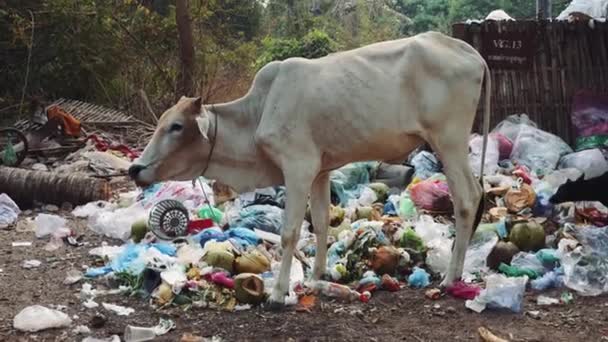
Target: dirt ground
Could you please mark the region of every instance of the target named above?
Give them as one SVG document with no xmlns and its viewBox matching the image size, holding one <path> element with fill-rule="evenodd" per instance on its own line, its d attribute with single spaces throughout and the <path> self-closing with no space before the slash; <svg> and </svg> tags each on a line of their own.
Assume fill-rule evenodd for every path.
<svg viewBox="0 0 608 342">
<path fill-rule="evenodd" d="M 99 246 L 102 241 L 108 241 L 88 230 L 83 221 L 71 224 L 78 234 L 83 234 L 87 245 L 79 247 L 66 246 L 54 252 L 47 252 L 43 248 L 48 239 L 36 240 L 33 231 L 0 230 L 0 341 L 81 341 L 85 336 L 76 334 L 71 330 L 78 325 L 87 325 L 93 331 L 91 335 L 100 338 L 115 334 L 121 337 L 126 325 L 155 326 L 161 317 L 173 319 L 177 328 L 156 340 L 161 341 L 178 341 L 186 332 L 207 338 L 218 337 L 225 341 L 372 341 L 479 341 L 477 329 L 484 326 L 498 336 L 511 341 L 608 341 L 608 297 L 587 298 L 575 296 L 574 303 L 562 306 L 539 306 L 535 303 L 537 294 L 528 292 L 525 301 L 524 312 L 517 314 L 509 312 L 485 311 L 479 314 L 466 310 L 464 301 L 446 297 L 433 301 L 424 297 L 424 290 L 404 289 L 395 293 L 377 292 L 369 303 L 344 304 L 325 299 L 318 300 L 312 312 L 296 312 L 292 307 L 280 312 L 270 312 L 260 308 L 231 313 L 205 309 L 192 309 L 188 311 L 175 307 L 157 312 L 143 300 L 119 295 L 99 297 L 95 300 L 100 304 L 104 302 L 135 308 L 136 312 L 128 316 L 118 316 L 102 308 L 86 309 L 78 297 L 82 282 L 70 286 L 62 284 L 70 268 L 82 269 L 82 265 L 92 265 L 93 259 L 87 254 L 90 249 Z M 13 317 L 23 308 L 33 304 L 50 305 L 64 305 L 70 317 L 77 316 L 70 328 L 27 334 L 17 331 L 12 327 Z M 23 269 L 21 263 L 29 259 L 39 259 L 43 265 L 34 269 Z M 98 312 L 108 319 L 100 328 L 92 328 L 91 321 Z M 13 241 L 34 241 L 32 247 L 11 247 Z M 559 297 L 559 291 L 544 294 Z"/>
</svg>

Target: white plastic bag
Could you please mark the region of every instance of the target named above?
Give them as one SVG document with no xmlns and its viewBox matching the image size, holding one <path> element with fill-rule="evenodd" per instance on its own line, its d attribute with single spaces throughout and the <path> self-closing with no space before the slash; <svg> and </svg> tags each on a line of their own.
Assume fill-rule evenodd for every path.
<svg viewBox="0 0 608 342">
<path fill-rule="evenodd" d="M 537 174 L 543 175 L 555 169 L 561 156 L 572 152 L 572 149 L 560 138 L 552 134 L 537 128 L 537 125 L 525 114 L 519 115 L 511 115 L 497 125 L 493 132 L 502 134 L 513 142 L 513 149 L 511 154 L 511 158 L 518 163 L 524 165 Z"/>
<path fill-rule="evenodd" d="M 138 203 L 135 203 L 134 205 L 128 208 L 123 208 L 112 211 L 101 211 L 89 217 L 88 224 L 91 229 L 97 233 L 109 237 L 119 239 L 126 241 L 130 236 L 132 224 L 139 220 L 146 219 L 148 214 L 146 210 Z"/>
<path fill-rule="evenodd" d="M 564 281 L 567 287 L 576 291 L 583 296 L 596 296 L 608 292 L 608 227 L 599 228 L 595 227 L 591 227 L 571 228 L 567 226 L 566 231 L 572 234 L 577 238 L 581 245 L 572 250 L 571 249 L 576 240 L 562 239 L 559 244 L 558 249 L 558 256 L 565 272 Z"/>
<path fill-rule="evenodd" d="M 82 218 L 86 218 L 94 215 L 100 212 L 111 210 L 117 206 L 107 201 L 97 201 L 93 202 L 90 202 L 85 205 L 79 206 L 75 208 L 71 213 L 76 217 Z"/>
<path fill-rule="evenodd" d="M 608 0 L 574 0 L 557 16 L 556 20 L 567 20 L 570 14 L 574 12 L 580 12 L 585 14 L 593 18 L 602 18 L 606 17 L 608 9 Z"/>
<path fill-rule="evenodd" d="M 429 249 L 427 253 L 426 264 L 434 271 L 443 275 L 446 273 L 451 255 L 451 250 L 452 242 L 449 236 L 449 226 L 435 222 L 431 216 L 427 215 L 421 215 L 419 219 L 415 224 L 415 230 Z"/>
<path fill-rule="evenodd" d="M 507 277 L 501 274 L 492 274 L 486 277 L 486 288 L 473 300 L 467 300 L 465 303 L 466 307 L 477 312 L 482 312 L 485 308 L 502 309 L 508 309 L 514 312 L 521 312 L 523 299 L 528 278 L 527 276 L 519 277 Z"/>
<path fill-rule="evenodd" d="M 497 234 L 492 231 L 488 231 L 475 234 L 466 252 L 463 274 L 463 280 L 471 280 L 475 278 L 474 274 L 480 272 L 485 272 L 489 269 L 486 264 L 486 259 L 498 241 L 499 239 Z"/>
<path fill-rule="evenodd" d="M 14 328 L 21 331 L 30 332 L 35 332 L 46 329 L 67 327 L 73 322 L 65 313 L 38 305 L 34 305 L 25 308 L 14 317 L 13 324 Z"/>
<path fill-rule="evenodd" d="M 44 214 L 39 214 L 34 221 L 36 227 L 35 233 L 37 238 L 41 238 L 54 233 L 61 229 L 66 227 L 66 220 L 56 215 Z"/>
<path fill-rule="evenodd" d="M 484 165 L 484 175 L 495 175 L 498 169 L 499 155 L 499 148 L 497 140 L 493 137 L 489 135 L 488 139 L 487 148 Z M 474 134 L 469 142 L 469 147 L 470 151 L 469 156 L 469 163 L 475 176 L 479 176 L 481 164 L 483 145 L 483 136 L 476 134 Z"/>
<path fill-rule="evenodd" d="M 0 196 L 0 229 L 5 228 L 14 223 L 17 219 L 19 214 L 20 214 L 20 210 L 17 204 L 6 194 L 2 193 Z"/>
<path fill-rule="evenodd" d="M 541 275 L 542 275 L 547 271 L 541 262 L 535 254 L 524 252 L 520 252 L 515 254 L 510 264 L 512 266 L 516 267 L 520 269 L 528 269 L 533 271 Z"/>
<path fill-rule="evenodd" d="M 586 179 L 598 177 L 608 171 L 608 164 L 601 150 L 597 149 L 592 149 L 588 150 L 585 150 L 566 155 L 561 158 L 559 162 L 558 168 L 561 169 L 574 168 L 579 170 L 584 173 Z"/>
<path fill-rule="evenodd" d="M 572 149 L 560 138 L 552 134 L 533 127 L 523 125 L 516 139 L 515 138 L 511 158 L 517 162 L 524 165 L 533 171 L 540 175 L 547 174 L 555 169 L 562 155 L 572 153 Z"/>
</svg>

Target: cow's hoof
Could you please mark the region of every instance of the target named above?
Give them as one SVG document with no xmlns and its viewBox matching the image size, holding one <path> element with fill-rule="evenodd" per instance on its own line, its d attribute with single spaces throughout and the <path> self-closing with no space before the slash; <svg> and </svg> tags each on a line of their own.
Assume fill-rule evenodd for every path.
<svg viewBox="0 0 608 342">
<path fill-rule="evenodd" d="M 282 302 L 276 301 L 274 300 L 270 299 L 266 301 L 266 305 L 264 307 L 266 310 L 274 312 L 279 312 L 284 310 L 285 306 L 286 305 Z"/>
<path fill-rule="evenodd" d="M 452 277 L 447 277 L 442 280 L 443 281 L 439 284 L 439 288 L 443 291 L 448 287 L 452 286 L 453 284 L 457 279 L 456 279 Z"/>
</svg>

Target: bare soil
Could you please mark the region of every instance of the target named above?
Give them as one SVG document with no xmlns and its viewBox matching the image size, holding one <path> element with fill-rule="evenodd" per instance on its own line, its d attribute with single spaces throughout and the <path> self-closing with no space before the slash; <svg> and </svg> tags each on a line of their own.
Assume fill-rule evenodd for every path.
<svg viewBox="0 0 608 342">
<path fill-rule="evenodd" d="M 86 309 L 78 297 L 82 282 L 70 286 L 62 284 L 70 268 L 82 269 L 82 265 L 92 265 L 93 259 L 87 254 L 90 249 L 99 246 L 102 241 L 114 242 L 103 238 L 88 230 L 83 221 L 72 221 L 72 228 L 84 236 L 85 246 L 78 247 L 66 246 L 54 252 L 48 252 L 43 249 L 47 239 L 36 240 L 33 231 L 19 232 L 14 228 L 0 231 L 0 341 L 81 341 L 85 336 L 76 334 L 71 330 L 78 325 L 90 326 L 93 336 L 100 338 L 115 334 L 121 337 L 126 325 L 155 326 L 161 317 L 173 319 L 177 325 L 176 329 L 156 340 L 161 341 L 178 341 L 186 333 L 208 338 L 219 337 L 226 341 L 418 341 L 479 341 L 478 327 L 485 327 L 498 336 L 511 341 L 608 341 L 608 297 L 576 297 L 572 304 L 557 306 L 537 306 L 536 294 L 529 291 L 525 299 L 524 311 L 519 314 L 508 312 L 487 310 L 480 314 L 466 310 L 463 300 L 444 297 L 436 301 L 425 298 L 423 290 L 404 289 L 395 293 L 377 292 L 369 303 L 347 304 L 320 298 L 311 312 L 299 312 L 290 307 L 281 312 L 272 312 L 259 308 L 234 313 L 205 309 L 193 309 L 186 311 L 177 307 L 156 311 L 144 300 L 117 295 L 97 298 L 97 303 L 106 302 L 135 308 L 136 312 L 128 316 L 118 316 L 102 308 Z M 21 309 L 34 304 L 49 306 L 64 305 L 68 314 L 77 317 L 70 328 L 49 330 L 31 334 L 16 331 L 12 326 L 13 318 Z M 22 269 L 22 261 L 36 258 L 43 263 L 38 269 Z M 90 321 L 98 312 L 108 318 L 101 328 L 93 328 Z M 32 247 L 11 247 L 13 241 L 33 241 Z M 543 293 L 558 297 L 561 291 Z"/>
</svg>

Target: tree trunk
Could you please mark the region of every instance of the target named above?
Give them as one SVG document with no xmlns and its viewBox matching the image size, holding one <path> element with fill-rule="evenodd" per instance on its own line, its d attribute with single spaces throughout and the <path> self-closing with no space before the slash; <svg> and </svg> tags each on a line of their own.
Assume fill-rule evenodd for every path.
<svg viewBox="0 0 608 342">
<path fill-rule="evenodd" d="M 37 202 L 60 205 L 66 202 L 76 205 L 84 204 L 92 201 L 103 200 L 108 200 L 111 194 L 109 183 L 102 179 L 72 175 L 63 175 L 50 172 L 25 170 L 16 168 L 0 167 L 0 193 L 5 193 L 15 201 L 20 206 L 26 208 Z"/>
<path fill-rule="evenodd" d="M 178 93 L 178 97 L 183 96 L 194 96 L 194 79 L 193 79 L 195 71 L 194 58 L 194 51 L 192 27 L 190 18 L 188 12 L 188 0 L 176 0 L 176 20 L 179 40 L 180 54 L 180 60 L 181 62 L 177 89 Z"/>
</svg>

